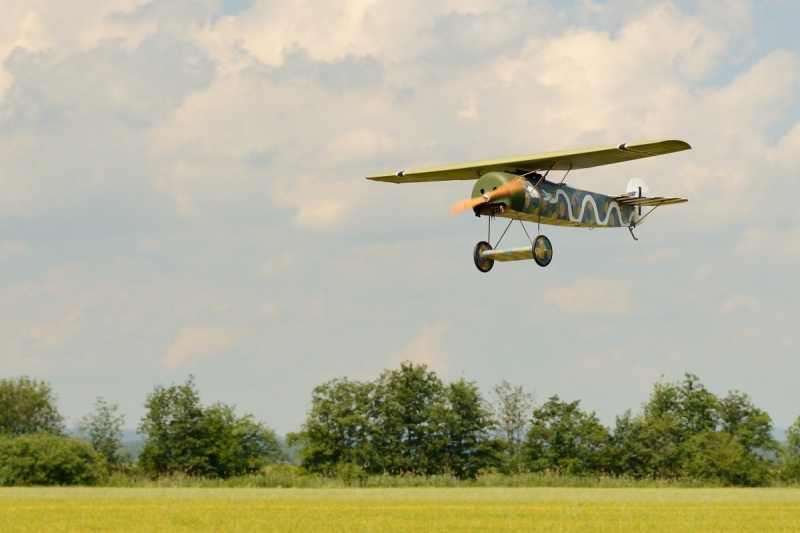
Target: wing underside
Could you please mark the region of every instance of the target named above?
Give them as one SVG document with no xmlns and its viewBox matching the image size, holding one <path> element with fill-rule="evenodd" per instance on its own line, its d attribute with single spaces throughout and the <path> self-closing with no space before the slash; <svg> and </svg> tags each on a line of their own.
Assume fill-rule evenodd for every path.
<svg viewBox="0 0 800 533">
<path fill-rule="evenodd" d="M 691 149 L 690 145 L 680 140 L 656 140 L 599 147 L 537 154 L 479 161 L 468 163 L 401 171 L 394 174 L 384 174 L 368 176 L 368 180 L 396 183 L 408 183 L 434 181 L 465 180 L 475 179 L 488 172 L 528 172 L 554 170 L 561 171 L 582 169 L 651 157 Z"/>
</svg>

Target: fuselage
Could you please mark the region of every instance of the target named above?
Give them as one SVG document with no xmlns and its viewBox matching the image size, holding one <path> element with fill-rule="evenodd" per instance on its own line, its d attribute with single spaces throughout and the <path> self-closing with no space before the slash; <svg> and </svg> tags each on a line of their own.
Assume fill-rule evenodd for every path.
<svg viewBox="0 0 800 533">
<path fill-rule="evenodd" d="M 578 227 L 628 227 L 637 217 L 637 208 L 619 204 L 613 197 L 543 180 L 539 176 L 521 177 L 515 174 L 499 172 L 492 172 L 479 177 L 473 189 L 473 197 L 478 197 L 513 180 L 525 179 L 524 188 L 510 196 L 496 199 L 490 204 L 486 204 L 475 208 L 476 214 L 510 218 L 550 225 Z"/>
</svg>

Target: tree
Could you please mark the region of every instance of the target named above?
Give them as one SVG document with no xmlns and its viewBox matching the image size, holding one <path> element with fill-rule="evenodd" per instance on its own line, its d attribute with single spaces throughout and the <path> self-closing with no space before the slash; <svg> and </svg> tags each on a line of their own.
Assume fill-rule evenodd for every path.
<svg viewBox="0 0 800 533">
<path fill-rule="evenodd" d="M 718 399 L 701 384 L 695 375 L 685 374 L 684 381 L 677 383 L 656 383 L 653 391 L 640 416 L 632 417 L 629 411 L 622 418 L 618 417 L 612 441 L 614 462 L 611 469 L 617 473 L 641 477 L 676 478 L 684 474 L 686 457 L 694 452 L 692 446 L 686 444 L 699 433 L 715 431 L 719 423 Z"/>
<path fill-rule="evenodd" d="M 351 465 L 363 470 L 380 474 L 381 469 L 372 440 L 374 432 L 372 415 L 375 392 L 375 384 L 350 381 L 345 378 L 332 380 L 315 388 L 312 393 L 311 408 L 300 431 L 287 436 L 288 445 L 301 447 L 300 454 L 305 468 L 312 472 L 333 475 L 340 469 L 339 465 Z"/>
<path fill-rule="evenodd" d="M 442 426 L 444 430 L 442 442 L 443 450 L 442 464 L 455 476 L 461 478 L 474 478 L 482 469 L 499 463 L 501 447 L 499 442 L 493 439 L 490 430 L 492 426 L 491 413 L 487 407 L 475 383 L 461 379 L 446 386 L 444 418 Z"/>
<path fill-rule="evenodd" d="M 525 393 L 522 387 L 513 387 L 505 380 L 500 384 L 495 386 L 491 391 L 492 403 L 492 410 L 496 432 L 504 451 L 505 457 L 502 467 L 505 472 L 512 473 L 519 471 L 520 467 L 520 456 L 530 415 L 533 409 L 534 394 Z"/>
<path fill-rule="evenodd" d="M 211 445 L 209 451 L 209 464 L 211 472 L 216 476 L 224 478 L 258 472 L 262 467 L 279 461 L 282 457 L 282 449 L 274 431 L 253 419 L 252 415 L 236 416 L 234 407 L 218 402 L 206 410 L 202 423 L 202 430 Z"/>
<path fill-rule="evenodd" d="M 9 435 L 14 436 L 44 432 L 56 434 L 61 434 L 64 428 L 63 419 L 56 407 L 56 397 L 48 383 L 40 381 L 25 376 L 15 379 L 0 379 L 0 435 Z"/>
<path fill-rule="evenodd" d="M 39 433 L 14 436 L 0 436 L 0 486 L 49 485 L 91 485 L 96 483 L 103 477 L 104 467 L 102 457 L 94 452 L 90 444 L 82 440 L 58 436 L 51 433 Z"/>
<path fill-rule="evenodd" d="M 729 435 L 733 441 L 741 445 L 744 455 L 741 461 L 747 466 L 740 472 L 727 478 L 731 484 L 751 486 L 763 485 L 768 482 L 772 474 L 773 466 L 778 462 L 780 447 L 772 434 L 773 427 L 771 417 L 764 411 L 754 406 L 749 396 L 738 391 L 733 391 L 719 401 L 719 407 L 721 431 Z"/>
<path fill-rule="evenodd" d="M 78 431 L 80 435 L 91 443 L 95 451 L 104 456 L 109 466 L 117 466 L 126 461 L 127 457 L 122 451 L 122 433 L 121 429 L 124 423 L 124 416 L 117 414 L 118 406 L 108 404 L 105 399 L 98 397 L 95 402 L 94 411 L 78 421 Z"/>
<path fill-rule="evenodd" d="M 301 447 L 302 466 L 310 471 L 349 480 L 372 474 L 406 474 L 433 475 L 449 473 L 461 477 L 473 477 L 483 468 L 496 464 L 496 447 L 490 433 L 491 425 L 490 414 L 475 384 L 461 380 L 447 386 L 425 366 L 406 362 L 398 370 L 385 370 L 376 381 L 363 383 L 339 378 L 314 388 L 310 410 L 300 432 L 288 435 L 288 444 Z"/>
<path fill-rule="evenodd" d="M 441 380 L 424 365 L 416 365 L 405 361 L 398 370 L 388 370 L 383 372 L 375 384 L 373 442 L 377 452 L 376 456 L 383 471 L 394 475 L 410 473 L 428 475 L 441 474 L 442 446 L 444 440 L 443 417 L 445 411 L 444 386 Z"/>
<path fill-rule="evenodd" d="M 719 414 L 721 430 L 727 433 L 750 453 L 758 454 L 762 456 L 776 453 L 779 446 L 772 435 L 773 427 L 771 417 L 764 411 L 754 406 L 749 396 L 738 391 L 733 391 L 719 401 Z"/>
<path fill-rule="evenodd" d="M 139 432 L 145 434 L 145 442 L 140 454 L 139 462 L 143 470 L 151 476 L 166 475 L 178 473 L 195 476 L 227 477 L 255 472 L 264 466 L 278 461 L 282 455 L 279 442 L 273 431 L 254 419 L 251 415 L 237 418 L 234 407 L 219 403 L 205 409 L 200 403 L 193 376 L 185 384 L 166 387 L 156 386 L 154 392 L 148 395 L 145 405 L 147 411 L 139 427 Z"/>
<path fill-rule="evenodd" d="M 786 481 L 795 482 L 800 481 L 800 417 L 798 417 L 794 423 L 787 429 L 787 442 L 784 450 L 782 476 Z"/>
<path fill-rule="evenodd" d="M 682 383 L 657 383 L 651 396 L 640 415 L 632 416 L 630 410 L 617 419 L 611 442 L 612 469 L 615 473 L 637 477 L 676 478 L 687 477 L 730 485 L 763 485 L 769 480 L 772 462 L 776 456 L 777 445 L 771 435 L 771 420 L 765 412 L 755 407 L 747 395 L 734 391 L 721 400 L 705 388 L 694 375 L 686 374 Z"/>
<path fill-rule="evenodd" d="M 204 430 L 203 423 L 204 412 L 199 402 L 199 395 L 195 387 L 194 378 L 190 377 L 185 384 L 166 387 L 157 385 L 152 393 L 148 395 L 145 404 L 146 412 L 137 431 L 145 435 L 144 443 L 139 456 L 139 463 L 145 472 L 151 475 L 160 475 L 178 473 L 197 476 L 210 475 L 212 471 L 209 461 L 210 443 Z"/>
<path fill-rule="evenodd" d="M 553 396 L 543 405 L 534 411 L 531 423 L 524 446 L 524 456 L 528 467 L 534 471 L 554 470 L 563 473 L 576 475 L 595 474 L 602 472 L 606 467 L 605 456 L 609 430 L 602 426 L 594 413 L 588 414 L 579 409 L 580 400 L 569 403 L 561 401 L 558 396 Z"/>
<path fill-rule="evenodd" d="M 723 431 L 715 432 L 705 431 L 694 435 L 688 442 L 686 447 L 692 451 L 686 455 L 682 467 L 682 476 L 707 481 L 712 481 L 722 485 L 751 486 L 763 485 L 769 479 L 769 470 L 761 463 L 756 455 L 749 453 L 743 444 L 735 439 L 730 433 Z"/>
<path fill-rule="evenodd" d="M 718 404 L 718 398 L 701 384 L 697 376 L 686 373 L 682 383 L 655 383 L 654 391 L 644 409 L 645 416 L 650 419 L 661 419 L 669 421 L 675 428 L 680 439 L 685 439 L 704 431 L 714 431 L 719 423 Z"/>
<path fill-rule="evenodd" d="M 617 417 L 615 427 L 610 440 L 611 446 L 609 455 L 611 459 L 611 471 L 619 475 L 625 475 L 637 478 L 677 478 L 682 470 L 682 437 L 672 418 L 659 419 L 642 414 L 634 416 L 629 410 Z"/>
</svg>

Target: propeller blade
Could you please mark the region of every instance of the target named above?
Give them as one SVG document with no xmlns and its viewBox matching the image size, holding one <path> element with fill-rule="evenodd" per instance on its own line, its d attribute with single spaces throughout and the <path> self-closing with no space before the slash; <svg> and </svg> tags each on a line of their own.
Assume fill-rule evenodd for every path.
<svg viewBox="0 0 800 533">
<path fill-rule="evenodd" d="M 467 210 L 475 207 L 487 201 L 484 197 L 475 197 L 465 201 L 457 203 L 452 205 L 449 210 L 451 215 L 455 215 Z"/>
<path fill-rule="evenodd" d="M 489 203 L 498 198 L 512 195 L 524 189 L 524 180 L 520 179 L 508 183 L 499 187 L 483 196 L 476 197 L 454 204 L 450 208 L 450 214 L 455 215 L 484 203 Z"/>
</svg>

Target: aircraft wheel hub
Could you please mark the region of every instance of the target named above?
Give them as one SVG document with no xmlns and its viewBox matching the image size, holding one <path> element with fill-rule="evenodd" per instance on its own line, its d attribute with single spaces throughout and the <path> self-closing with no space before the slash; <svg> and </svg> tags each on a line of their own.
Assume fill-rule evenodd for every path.
<svg viewBox="0 0 800 533">
<path fill-rule="evenodd" d="M 482 257 L 482 252 L 493 249 L 488 242 L 482 241 L 475 246 L 473 256 L 475 265 L 478 269 L 480 271 L 484 273 L 489 272 L 492 268 L 495 261 L 490 258 L 486 258 Z"/>
<path fill-rule="evenodd" d="M 534 261 L 541 267 L 545 267 L 549 265 L 553 256 L 553 248 L 549 239 L 543 235 L 538 235 L 534 241 L 532 247 L 532 253 Z"/>
</svg>

